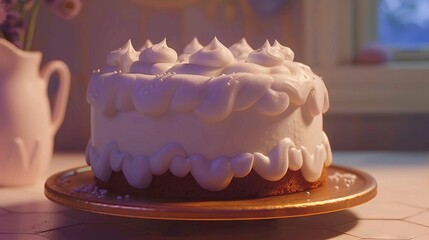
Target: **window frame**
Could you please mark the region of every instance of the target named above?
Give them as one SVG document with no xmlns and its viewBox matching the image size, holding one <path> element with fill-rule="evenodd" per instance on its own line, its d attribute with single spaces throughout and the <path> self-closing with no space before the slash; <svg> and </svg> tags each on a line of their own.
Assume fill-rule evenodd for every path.
<svg viewBox="0 0 429 240">
<path fill-rule="evenodd" d="M 304 58 L 304 62 L 310 65 L 316 73 L 322 76 L 329 90 L 331 107 L 330 113 L 351 114 L 376 114 L 395 113 L 404 114 L 429 113 L 429 99 L 428 95 L 429 85 L 429 62 L 392 62 L 376 65 L 359 65 L 353 64 L 354 50 L 363 43 L 373 38 L 375 27 L 370 17 L 362 17 L 370 11 L 375 11 L 373 7 L 376 0 L 322 0 L 316 1 L 304 0 Z"/>
</svg>

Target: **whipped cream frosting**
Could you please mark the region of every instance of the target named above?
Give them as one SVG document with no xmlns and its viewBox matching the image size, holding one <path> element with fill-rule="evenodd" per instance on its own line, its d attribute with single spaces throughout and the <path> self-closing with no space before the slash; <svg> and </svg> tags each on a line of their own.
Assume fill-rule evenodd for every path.
<svg viewBox="0 0 429 240">
<path fill-rule="evenodd" d="M 192 112 L 198 117 L 210 122 L 225 120 L 232 111 L 242 111 L 252 107 L 262 114 L 272 116 L 280 114 L 286 110 L 291 103 L 299 106 L 304 105 L 311 115 L 315 116 L 326 111 L 329 107 L 328 93 L 322 80 L 312 72 L 309 67 L 301 63 L 291 61 L 294 53 L 288 48 L 281 45 L 276 41 L 272 47 L 268 41 L 260 48 L 249 53 L 246 62 L 235 59 L 231 51 L 214 38 L 209 44 L 190 55 L 189 62 L 177 63 L 177 55 L 175 51 L 167 46 L 165 39 L 161 42 L 145 49 L 139 54 L 139 60 L 135 60 L 131 65 L 129 73 L 125 72 L 118 74 L 114 72 L 107 72 L 94 75 L 89 84 L 87 98 L 88 102 L 107 115 L 113 116 L 117 111 L 129 111 L 134 109 L 144 114 L 155 116 L 162 114 L 168 111 L 185 112 Z M 127 53 L 134 51 L 129 41 L 126 46 L 119 52 L 112 52 L 108 59 L 114 56 L 123 56 L 115 59 L 131 59 Z M 194 39 L 191 45 L 196 46 L 198 40 Z M 245 39 L 236 44 L 245 45 Z"/>
<path fill-rule="evenodd" d="M 210 160 L 199 154 L 189 154 L 177 143 L 167 143 L 155 153 L 151 155 L 134 156 L 120 151 L 115 142 L 111 141 L 102 153 L 98 153 L 93 146 L 89 142 L 86 152 L 86 156 L 87 164 L 91 166 L 95 176 L 104 181 L 109 181 L 112 171 L 118 172 L 122 171 L 131 186 L 142 189 L 148 187 L 152 180 L 152 175 L 161 175 L 169 171 L 174 175 L 179 177 L 183 177 L 190 173 L 203 188 L 213 191 L 218 191 L 226 188 L 234 177 L 239 178 L 247 176 L 253 168 L 261 177 L 270 181 L 277 181 L 284 177 L 288 170 L 300 170 L 307 181 L 312 182 L 317 181 L 320 177 L 324 166 L 329 166 L 332 162 L 332 157 L 329 142 L 324 132 L 322 142 L 316 148 L 314 152 L 310 152 L 303 146 L 296 146 L 294 142 L 289 138 L 282 139 L 272 150 L 267 156 L 259 152 L 251 153 L 241 153 L 232 157 L 221 157 Z"/>
<path fill-rule="evenodd" d="M 169 171 L 175 176 L 182 177 L 190 173 L 203 188 L 216 191 L 226 188 L 234 177 L 239 178 L 247 176 L 252 169 L 262 177 L 270 181 L 278 181 L 290 170 L 300 170 L 307 181 L 313 182 L 319 179 L 324 166 L 330 165 L 332 161 L 331 151 L 327 137 L 322 131 L 322 119 L 320 115 L 328 110 L 329 106 L 328 92 L 322 79 L 311 71 L 310 67 L 295 61 L 293 51 L 276 41 L 271 45 L 267 40 L 259 49 L 253 50 L 244 38 L 228 48 L 215 38 L 208 45 L 202 46 L 195 37 L 179 56 L 167 43 L 165 39 L 156 45 L 148 41 L 139 51 L 135 51 L 130 41 L 123 47 L 110 53 L 107 58 L 107 62 L 113 69 L 105 68 L 96 72 L 90 80 L 86 99 L 92 106 L 92 112 L 101 118 L 93 125 L 100 124 L 94 129 L 93 140 L 88 145 L 86 158 L 96 177 L 105 181 L 110 178 L 112 171 L 122 171 L 130 184 L 137 188 L 144 188 L 150 185 L 153 175 L 161 175 Z M 136 145 L 126 150 L 121 150 L 129 141 L 128 137 L 120 138 L 115 134 L 106 136 L 98 133 L 104 132 L 109 128 L 129 123 L 136 120 L 135 116 L 143 116 L 156 121 L 174 112 L 178 117 L 170 120 L 175 121 L 184 116 L 197 120 L 205 129 L 209 126 L 218 126 L 224 123 L 229 124 L 228 117 L 235 118 L 233 112 L 241 112 L 247 116 L 251 113 L 268 121 L 287 111 L 291 109 L 289 122 L 284 127 L 268 132 L 271 142 L 264 138 L 263 149 L 238 144 L 231 149 L 229 154 L 206 151 L 200 147 L 197 151 L 191 149 L 183 139 L 172 143 L 171 137 L 162 138 L 157 130 L 154 136 L 162 140 L 149 151 L 141 151 L 140 146 Z M 185 125 L 183 131 L 191 131 L 189 138 L 201 138 L 194 125 Z M 253 126 L 261 126 L 254 116 L 249 122 L 255 121 Z M 276 131 L 287 129 L 287 135 Z M 129 112 L 133 115 L 117 114 L 120 112 Z M 249 132 L 246 137 L 258 137 Z M 144 137 L 139 135 L 134 142 Z M 161 122 L 160 127 L 165 126 L 166 122 Z M 223 141 L 222 137 L 216 144 Z"/>
</svg>

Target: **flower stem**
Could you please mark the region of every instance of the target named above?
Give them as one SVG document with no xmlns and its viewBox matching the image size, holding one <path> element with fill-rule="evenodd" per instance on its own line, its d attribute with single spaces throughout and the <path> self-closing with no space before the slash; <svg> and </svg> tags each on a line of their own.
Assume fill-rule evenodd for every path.
<svg viewBox="0 0 429 240">
<path fill-rule="evenodd" d="M 31 50 L 33 40 L 36 24 L 38 14 L 40 7 L 41 2 L 40 0 L 36 0 L 30 11 L 29 17 L 28 24 L 25 35 L 24 40 L 23 49 L 29 51 L 27 50 Z"/>
</svg>

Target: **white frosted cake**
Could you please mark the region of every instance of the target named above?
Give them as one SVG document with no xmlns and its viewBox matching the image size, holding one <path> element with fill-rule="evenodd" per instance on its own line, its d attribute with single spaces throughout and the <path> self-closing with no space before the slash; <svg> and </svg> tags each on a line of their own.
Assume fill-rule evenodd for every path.
<svg viewBox="0 0 429 240">
<path fill-rule="evenodd" d="M 293 61 L 294 55 L 290 48 L 282 46 L 276 40 L 272 46 L 268 41 L 259 49 L 253 50 L 244 39 L 228 48 L 223 45 L 215 38 L 204 47 L 195 39 L 186 47 L 180 56 L 163 41 L 153 46 L 149 41 L 137 52 L 129 42 L 123 47 L 110 53 L 107 58 L 108 67 L 95 71 L 89 83 L 87 99 L 91 106 L 91 139 L 88 145 L 86 159 L 100 185 L 114 190 L 157 197 L 198 198 L 218 199 L 225 198 L 248 198 L 285 194 L 317 187 L 323 184 L 326 167 L 332 163 L 332 157 L 329 142 L 323 130 L 323 114 L 329 107 L 328 93 L 324 83 L 320 77 L 314 74 L 308 66 Z"/>
</svg>

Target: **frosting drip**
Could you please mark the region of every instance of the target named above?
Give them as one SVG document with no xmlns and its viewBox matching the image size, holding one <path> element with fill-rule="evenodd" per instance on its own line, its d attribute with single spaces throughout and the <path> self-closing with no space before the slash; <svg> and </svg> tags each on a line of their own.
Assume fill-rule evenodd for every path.
<svg viewBox="0 0 429 240">
<path fill-rule="evenodd" d="M 328 106 L 328 98 L 326 88 L 322 81 L 309 81 L 305 83 L 297 81 L 285 81 L 286 76 L 279 74 L 275 75 L 240 73 L 215 77 L 209 77 L 197 75 L 175 74 L 170 73 L 156 76 L 139 74 L 105 74 L 90 82 L 87 97 L 89 103 L 106 115 L 113 115 L 118 111 L 129 111 L 135 109 L 144 114 L 152 116 L 158 116 L 168 111 L 185 112 L 193 112 L 197 116 L 209 122 L 216 122 L 227 118 L 232 111 L 242 111 L 253 107 L 262 114 L 273 116 L 280 114 L 286 110 L 291 102 L 297 105 L 305 105 L 311 115 L 315 116 L 327 110 Z"/>
<path fill-rule="evenodd" d="M 198 154 L 188 155 L 184 149 L 179 145 L 175 143 L 168 143 L 151 156 L 147 155 L 136 156 L 134 157 L 129 154 L 121 152 L 115 143 L 111 142 L 100 155 L 89 142 L 86 152 L 86 161 L 91 166 L 95 176 L 104 181 L 108 181 L 112 171 L 118 172 L 122 171 L 131 186 L 142 189 L 149 186 L 152 179 L 152 175 L 161 175 L 169 171 L 174 175 L 179 177 L 183 177 L 190 173 L 203 188 L 213 191 L 218 191 L 226 188 L 234 177 L 238 178 L 247 176 L 253 168 L 262 178 L 271 181 L 276 181 L 284 177 L 288 170 L 300 170 L 307 181 L 314 182 L 319 179 L 324 166 L 329 166 L 332 162 L 332 155 L 328 138 L 324 132 L 322 143 L 316 146 L 316 150 L 311 154 L 304 146 L 296 146 L 289 137 L 280 141 L 273 149 L 268 156 L 260 153 L 242 153 L 232 157 L 220 157 L 210 161 L 203 156 Z"/>
</svg>

